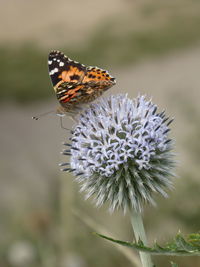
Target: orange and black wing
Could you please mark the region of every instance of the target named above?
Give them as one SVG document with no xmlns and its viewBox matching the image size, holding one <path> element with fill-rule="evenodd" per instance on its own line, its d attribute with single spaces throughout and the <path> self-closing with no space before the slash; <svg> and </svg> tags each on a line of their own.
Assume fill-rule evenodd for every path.
<svg viewBox="0 0 200 267">
<path fill-rule="evenodd" d="M 62 82 L 76 83 L 81 82 L 86 72 L 87 71 L 85 66 L 77 62 L 73 61 L 67 57 L 61 52 L 57 51 L 51 51 L 49 55 L 48 61 L 49 73 L 53 86 L 55 90 L 56 91 L 59 86 Z"/>
<path fill-rule="evenodd" d="M 57 51 L 52 51 L 49 55 L 48 62 L 49 70 L 49 74 L 57 97 L 60 103 L 64 108 L 69 109 L 73 108 L 74 105 L 89 102 L 93 100 L 100 95 L 106 90 L 115 84 L 115 79 L 105 70 L 95 67 L 87 67 L 75 61 L 72 61 L 61 52 Z"/>
<path fill-rule="evenodd" d="M 78 90 L 77 86 L 80 85 L 87 71 L 85 66 L 77 62 L 73 61 L 67 57 L 61 52 L 57 51 L 52 51 L 49 55 L 48 61 L 49 73 L 52 83 L 58 99 L 61 103 L 63 102 L 67 102 L 72 98 L 74 93 Z M 73 90 L 76 89 L 75 91 Z"/>
<path fill-rule="evenodd" d="M 112 77 L 108 72 L 108 71 L 101 69 L 97 67 L 87 67 L 87 71 L 82 82 L 84 83 L 87 82 L 94 82 L 99 83 L 103 82 L 115 84 L 115 78 Z"/>
<path fill-rule="evenodd" d="M 84 92 L 85 98 L 87 103 L 87 98 L 89 102 L 91 100 L 93 100 L 99 96 L 105 91 L 107 90 L 114 85 L 115 85 L 116 81 L 114 77 L 113 77 L 105 70 L 101 69 L 97 67 L 87 67 L 87 71 L 82 81 L 82 85 L 83 84 L 85 89 Z"/>
</svg>

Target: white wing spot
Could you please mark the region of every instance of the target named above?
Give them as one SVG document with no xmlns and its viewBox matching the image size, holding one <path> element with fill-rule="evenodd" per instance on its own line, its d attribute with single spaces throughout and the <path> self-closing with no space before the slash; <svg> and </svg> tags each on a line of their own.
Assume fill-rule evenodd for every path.
<svg viewBox="0 0 200 267">
<path fill-rule="evenodd" d="M 67 91 L 65 89 L 60 91 L 56 94 L 61 94 Z"/>
<path fill-rule="evenodd" d="M 48 64 L 51 65 L 52 63 L 51 59 L 50 61 L 49 59 Z"/>
<path fill-rule="evenodd" d="M 59 68 L 54 68 L 56 69 L 51 70 L 49 74 L 52 75 L 60 70 L 57 69 Z"/>
<path fill-rule="evenodd" d="M 64 66 L 64 62 L 60 62 L 59 65 L 60 67 Z"/>
</svg>

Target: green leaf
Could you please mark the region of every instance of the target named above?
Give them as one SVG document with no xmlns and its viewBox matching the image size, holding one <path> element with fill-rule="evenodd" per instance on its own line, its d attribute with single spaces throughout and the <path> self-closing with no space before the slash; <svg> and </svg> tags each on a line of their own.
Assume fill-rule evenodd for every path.
<svg viewBox="0 0 200 267">
<path fill-rule="evenodd" d="M 129 247 L 140 251 L 156 255 L 160 255 L 181 256 L 200 256 L 200 234 L 198 233 L 194 233 L 187 236 L 187 238 L 184 238 L 180 233 L 175 236 L 174 240 L 170 242 L 163 246 L 159 245 L 156 241 L 153 245 L 153 247 L 148 247 L 144 245 L 141 241 L 134 243 L 118 240 L 112 238 L 107 236 L 96 233 L 94 233 L 100 237 L 105 239 L 123 246 Z M 172 267 L 177 267 L 178 265 L 174 263 L 172 263 Z"/>
<path fill-rule="evenodd" d="M 200 251 L 200 234 L 198 233 L 196 234 L 190 234 L 188 238 L 190 241 L 190 243 L 199 248 Z"/>
<path fill-rule="evenodd" d="M 172 262 L 171 261 L 171 266 L 174 267 L 178 267 L 178 265 L 176 263 Z"/>
</svg>

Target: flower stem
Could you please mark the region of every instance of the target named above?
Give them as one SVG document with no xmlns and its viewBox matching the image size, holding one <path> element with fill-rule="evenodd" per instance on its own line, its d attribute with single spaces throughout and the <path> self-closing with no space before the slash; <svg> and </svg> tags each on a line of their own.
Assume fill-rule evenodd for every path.
<svg viewBox="0 0 200 267">
<path fill-rule="evenodd" d="M 141 213 L 137 212 L 133 212 L 133 210 L 130 210 L 130 212 L 131 222 L 135 237 L 136 241 L 138 242 L 139 238 L 144 244 L 145 245 L 147 245 L 147 240 L 144 228 L 142 217 Z M 145 253 L 143 252 L 139 252 L 141 261 L 143 267 L 153 267 L 153 264 L 151 260 L 150 254 Z"/>
</svg>

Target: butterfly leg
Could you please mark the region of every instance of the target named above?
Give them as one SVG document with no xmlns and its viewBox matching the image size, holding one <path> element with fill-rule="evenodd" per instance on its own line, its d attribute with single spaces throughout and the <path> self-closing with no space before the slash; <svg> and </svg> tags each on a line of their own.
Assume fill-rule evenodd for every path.
<svg viewBox="0 0 200 267">
<path fill-rule="evenodd" d="M 66 130 L 70 131 L 72 130 L 63 126 L 63 122 L 62 118 L 64 117 L 60 116 L 60 124 L 61 128 Z"/>
</svg>

